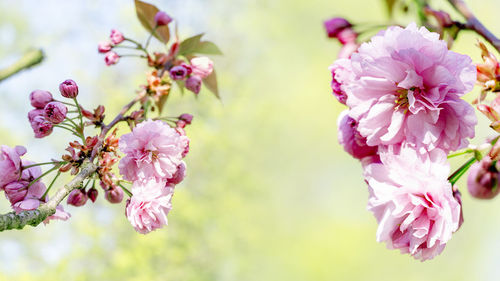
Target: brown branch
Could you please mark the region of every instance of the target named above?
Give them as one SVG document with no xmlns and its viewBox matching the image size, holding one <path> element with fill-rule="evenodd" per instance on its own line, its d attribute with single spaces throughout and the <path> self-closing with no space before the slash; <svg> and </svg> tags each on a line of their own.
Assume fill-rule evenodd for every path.
<svg viewBox="0 0 500 281">
<path fill-rule="evenodd" d="M 15 229 L 21 229 L 27 225 L 36 226 L 46 219 L 48 217 L 52 215 L 56 212 L 56 208 L 69 193 L 80 186 L 86 178 L 90 177 L 97 169 L 97 166 L 88 160 L 86 160 L 82 165 L 81 172 L 68 183 L 57 191 L 52 198 L 45 203 L 40 205 L 38 209 L 20 212 L 19 214 L 12 212 L 6 214 L 0 215 L 0 231 Z"/>
<path fill-rule="evenodd" d="M 464 16 L 467 21 L 465 27 L 468 29 L 473 30 L 483 37 L 487 41 L 494 46 L 497 51 L 500 52 L 500 40 L 491 32 L 478 20 L 470 9 L 463 0 L 447 0 L 458 12 Z"/>
</svg>

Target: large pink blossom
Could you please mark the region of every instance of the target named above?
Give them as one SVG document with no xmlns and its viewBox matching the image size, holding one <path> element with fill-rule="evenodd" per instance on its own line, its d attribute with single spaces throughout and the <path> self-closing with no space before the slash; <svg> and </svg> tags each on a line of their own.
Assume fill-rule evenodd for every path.
<svg viewBox="0 0 500 281">
<path fill-rule="evenodd" d="M 126 156 L 120 160 L 119 166 L 120 172 L 126 180 L 132 181 L 153 179 L 160 180 L 166 180 L 172 177 L 177 170 L 177 166 L 182 162 L 182 155 L 188 143 L 188 138 L 179 134 L 176 130 L 162 121 L 156 121 L 148 120 L 137 125 L 131 133 L 123 135 L 120 139 L 119 144 L 120 149 Z"/>
<path fill-rule="evenodd" d="M 372 156 L 377 154 L 378 146 L 368 146 L 366 143 L 366 138 L 362 137 L 357 130 L 357 123 L 355 120 L 348 116 L 348 110 L 344 110 L 340 115 L 338 119 L 338 141 L 343 147 L 345 151 L 355 158 L 360 159 L 368 156 Z"/>
<path fill-rule="evenodd" d="M 459 226 L 461 206 L 453 196 L 451 184 L 447 181 L 449 166 L 446 161 L 446 152 L 436 149 L 428 153 L 418 153 L 413 149 L 404 146 L 399 149 L 392 147 L 381 149 L 380 156 L 381 162 L 366 165 L 364 173 L 365 179 L 369 186 L 370 196 L 368 204 L 368 209 L 373 212 L 379 224 L 377 232 L 377 240 L 386 242 L 387 247 L 391 249 L 398 249 L 403 253 L 410 253 L 415 259 L 425 260 L 430 259 L 441 253 L 445 246 Z"/>
<path fill-rule="evenodd" d="M 133 195 L 127 204 L 126 211 L 126 215 L 129 221 L 138 233 L 145 234 L 162 227 L 168 224 L 167 216 L 172 207 L 171 201 L 174 190 L 173 186 L 167 185 L 165 181 L 157 181 L 153 179 L 146 182 L 138 181 L 133 183 L 132 191 Z"/>
<path fill-rule="evenodd" d="M 3 189 L 5 185 L 19 178 L 19 174 L 21 169 L 21 159 L 20 157 L 26 153 L 26 148 L 19 146 L 12 148 L 5 145 L 0 146 L 0 189 Z"/>
<path fill-rule="evenodd" d="M 424 148 L 428 150 L 439 148 L 447 152 L 467 146 L 467 138 L 473 138 L 476 119 L 473 108 L 459 97 L 472 90 L 476 79 L 476 69 L 469 57 L 448 50 L 445 42 L 439 39 L 439 34 L 430 32 L 423 27 L 417 28 L 416 24 L 411 24 L 405 28 L 393 26 L 373 37 L 370 42 L 363 44 L 351 58 L 351 66 L 353 73 L 353 79 L 346 88 L 347 96 L 347 104 L 351 109 L 349 115 L 359 122 L 358 131 L 367 138 L 368 145 L 385 145 L 410 143 L 417 148 Z"/>
</svg>

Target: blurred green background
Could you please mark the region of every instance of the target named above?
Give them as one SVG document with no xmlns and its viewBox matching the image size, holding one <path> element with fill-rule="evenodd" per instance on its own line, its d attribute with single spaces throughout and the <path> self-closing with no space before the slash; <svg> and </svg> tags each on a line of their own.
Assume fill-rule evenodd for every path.
<svg viewBox="0 0 500 281">
<path fill-rule="evenodd" d="M 467 195 L 463 179 L 460 185 L 464 198 L 465 223 L 449 243 L 443 254 L 424 264 L 374 241 L 377 223 L 370 212 L 366 211 L 367 192 L 358 162 L 347 155 L 337 143 L 336 119 L 343 107 L 331 96 L 329 65 L 335 59 L 340 45 L 326 38 L 321 22 L 333 16 L 344 16 L 355 22 L 385 22 L 386 14 L 382 2 L 371 0 L 330 1 L 276 0 L 160 0 L 151 2 L 178 19 L 182 38 L 206 31 L 206 38 L 217 43 L 226 55 L 214 58 L 223 102 L 219 102 L 205 89 L 198 98 L 175 92 L 166 108 L 169 116 L 189 112 L 195 116 L 194 123 L 187 130 L 191 140 L 191 151 L 187 158 L 189 177 L 177 188 L 168 227 L 145 236 L 135 233 L 124 216 L 124 204 L 110 205 L 100 194 L 96 203 L 81 208 L 65 207 L 73 216 L 66 222 L 54 222 L 50 225 L 0 233 L 0 280 L 316 280 L 498 280 L 500 252 L 500 207 L 497 200 L 477 201 Z M 39 66 L 0 83 L 0 143 L 9 145 L 26 144 L 29 158 L 38 162 L 61 155 L 69 138 L 64 132 L 57 132 L 47 139 L 35 140 L 25 116 L 30 109 L 28 95 L 34 89 L 44 89 L 56 94 L 58 83 L 70 77 L 79 83 L 83 106 L 91 107 L 104 103 L 110 116 L 132 97 L 139 85 L 144 83 L 145 68 L 141 60 L 124 59 L 116 66 L 106 67 L 96 48 L 98 41 L 106 40 L 111 28 L 117 28 L 130 37 L 145 40 L 147 36 L 136 19 L 132 1 L 55 1 L 1 0 L 0 5 L 0 67 L 6 66 L 31 47 L 42 47 L 48 58 Z M 494 0 L 467 1 L 484 22 L 495 34 L 500 34 L 500 23 L 497 19 L 498 3 Z M 479 52 L 474 45 L 477 36 L 470 33 L 460 37 L 453 50 L 471 55 L 478 62 Z M 476 145 L 489 133 L 485 119 L 481 117 Z M 6 200 L 0 200 L 1 212 L 10 210 Z M 439 6 L 448 8 L 444 1 L 433 1 Z M 464 159 L 453 162 L 455 168 Z"/>
</svg>

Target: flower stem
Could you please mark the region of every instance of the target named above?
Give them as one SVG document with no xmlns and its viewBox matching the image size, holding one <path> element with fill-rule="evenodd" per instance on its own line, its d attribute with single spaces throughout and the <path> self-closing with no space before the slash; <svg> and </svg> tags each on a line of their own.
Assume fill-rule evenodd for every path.
<svg viewBox="0 0 500 281">
<path fill-rule="evenodd" d="M 58 165 L 63 164 L 67 162 L 61 161 L 53 161 L 51 162 L 45 162 L 39 163 L 23 166 L 22 165 L 22 170 L 24 170 L 32 167 L 44 165 L 55 164 L 60 164 Z"/>
<path fill-rule="evenodd" d="M 58 172 L 51 182 L 49 186 L 41 198 L 42 201 L 45 200 L 46 197 L 48 193 L 56 181 L 59 176 L 60 176 L 61 172 L 59 170 Z"/>
<path fill-rule="evenodd" d="M 448 181 L 450 182 L 452 186 L 459 180 L 461 176 L 465 174 L 472 164 L 479 160 L 475 157 L 473 157 L 470 159 L 460 167 L 451 175 L 448 177 Z"/>
<path fill-rule="evenodd" d="M 129 197 L 132 197 L 132 193 L 125 187 L 119 182 L 118 183 L 118 184 Z"/>
<path fill-rule="evenodd" d="M 466 150 L 456 152 L 454 153 L 449 154 L 447 157 L 448 159 L 459 156 L 471 153 L 474 153 L 474 150 L 472 149 L 464 149 Z"/>
<path fill-rule="evenodd" d="M 147 48 L 149 44 L 151 39 L 155 33 L 158 27 L 158 25 L 155 25 L 155 26 L 151 32 L 144 46 L 144 49 L 148 49 Z"/>
<path fill-rule="evenodd" d="M 32 185 L 38 181 L 43 177 L 47 175 L 53 171 L 59 168 L 59 165 L 56 166 L 50 169 L 44 173 L 40 176 L 35 179 L 28 184 L 27 188 L 28 188 Z"/>
</svg>

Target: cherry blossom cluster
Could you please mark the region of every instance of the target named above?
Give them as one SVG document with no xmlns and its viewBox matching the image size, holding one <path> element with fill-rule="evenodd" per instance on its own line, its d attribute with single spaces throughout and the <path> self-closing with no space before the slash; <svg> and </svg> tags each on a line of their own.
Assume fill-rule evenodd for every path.
<svg viewBox="0 0 500 281">
<path fill-rule="evenodd" d="M 349 154 L 361 161 L 364 178 L 369 188 L 368 208 L 378 221 L 377 240 L 384 243 L 391 249 L 397 249 L 423 261 L 434 257 L 443 251 L 444 247 L 463 222 L 460 194 L 455 185 L 457 179 L 476 159 L 468 162 L 466 167 L 449 176 L 450 167 L 446 157 L 452 152 L 461 149 L 468 149 L 469 139 L 474 137 L 477 120 L 472 106 L 461 97 L 472 90 L 476 81 L 476 68 L 469 56 L 449 51 L 447 42 L 440 39 L 440 34 L 429 31 L 412 23 L 406 27 L 392 26 L 380 32 L 351 53 L 336 60 L 330 68 L 332 75 L 332 91 L 337 100 L 349 108 L 340 115 L 338 122 L 339 142 Z M 341 27 L 347 29 L 352 27 L 343 23 Z"/>
<path fill-rule="evenodd" d="M 184 113 L 174 117 L 165 115 L 165 104 L 175 84 L 182 91 L 186 88 L 198 95 L 203 84 L 218 97 L 218 88 L 212 61 L 207 57 L 197 54 L 220 54 L 219 50 L 213 42 L 201 41 L 201 34 L 181 41 L 177 33 L 168 53 L 156 52 L 151 55 L 149 44 L 153 37 L 165 44 L 169 43 L 170 32 L 178 29 L 170 26 L 174 20 L 168 14 L 145 2 L 135 1 L 138 18 L 150 34 L 144 44 L 125 36 L 117 29 L 112 30 L 109 42 L 99 44 L 98 51 L 105 54 L 106 65 L 116 64 L 121 57 L 128 56 L 140 57 L 151 68 L 146 74 L 145 85 L 140 86 L 135 97 L 111 120 L 107 120 L 105 105 L 99 105 L 93 109 L 82 106 L 77 83 L 70 79 L 63 81 L 59 86 L 60 97 L 54 97 L 51 92 L 44 90 L 33 90 L 29 96 L 33 108 L 28 114 L 28 120 L 37 139 L 50 136 L 55 129 L 71 133 L 72 138 L 59 160 L 53 159 L 47 162 L 36 163 L 20 158 L 27 153 L 23 146 L 10 147 L 0 146 L 0 190 L 4 191 L 15 212 L 0 216 L 0 230 L 21 228 L 28 224 L 35 226 L 42 221 L 46 223 L 53 219 L 67 220 L 70 216 L 59 203 L 67 196 L 67 205 L 77 207 L 84 206 L 89 201 L 96 202 L 101 189 L 107 202 L 117 204 L 123 202 L 126 195 L 126 217 L 137 232 L 145 234 L 167 225 L 167 216 L 172 207 L 172 199 L 176 185 L 182 182 L 186 174 L 186 164 L 183 160 L 189 152 L 189 142 L 185 129 L 193 120 L 192 114 Z M 61 185 L 59 176 L 65 173 L 74 178 L 55 192 L 51 200 L 48 193 L 56 186 Z M 139 51 L 141 55 L 116 53 L 118 49 L 131 49 Z M 54 173 L 47 188 L 41 180 Z M 43 173 L 41 166 L 51 167 Z M 123 45 L 127 42 L 134 43 L 132 47 Z M 123 123 L 128 126 L 116 126 Z M 129 129 L 130 133 L 122 132 Z"/>
</svg>

